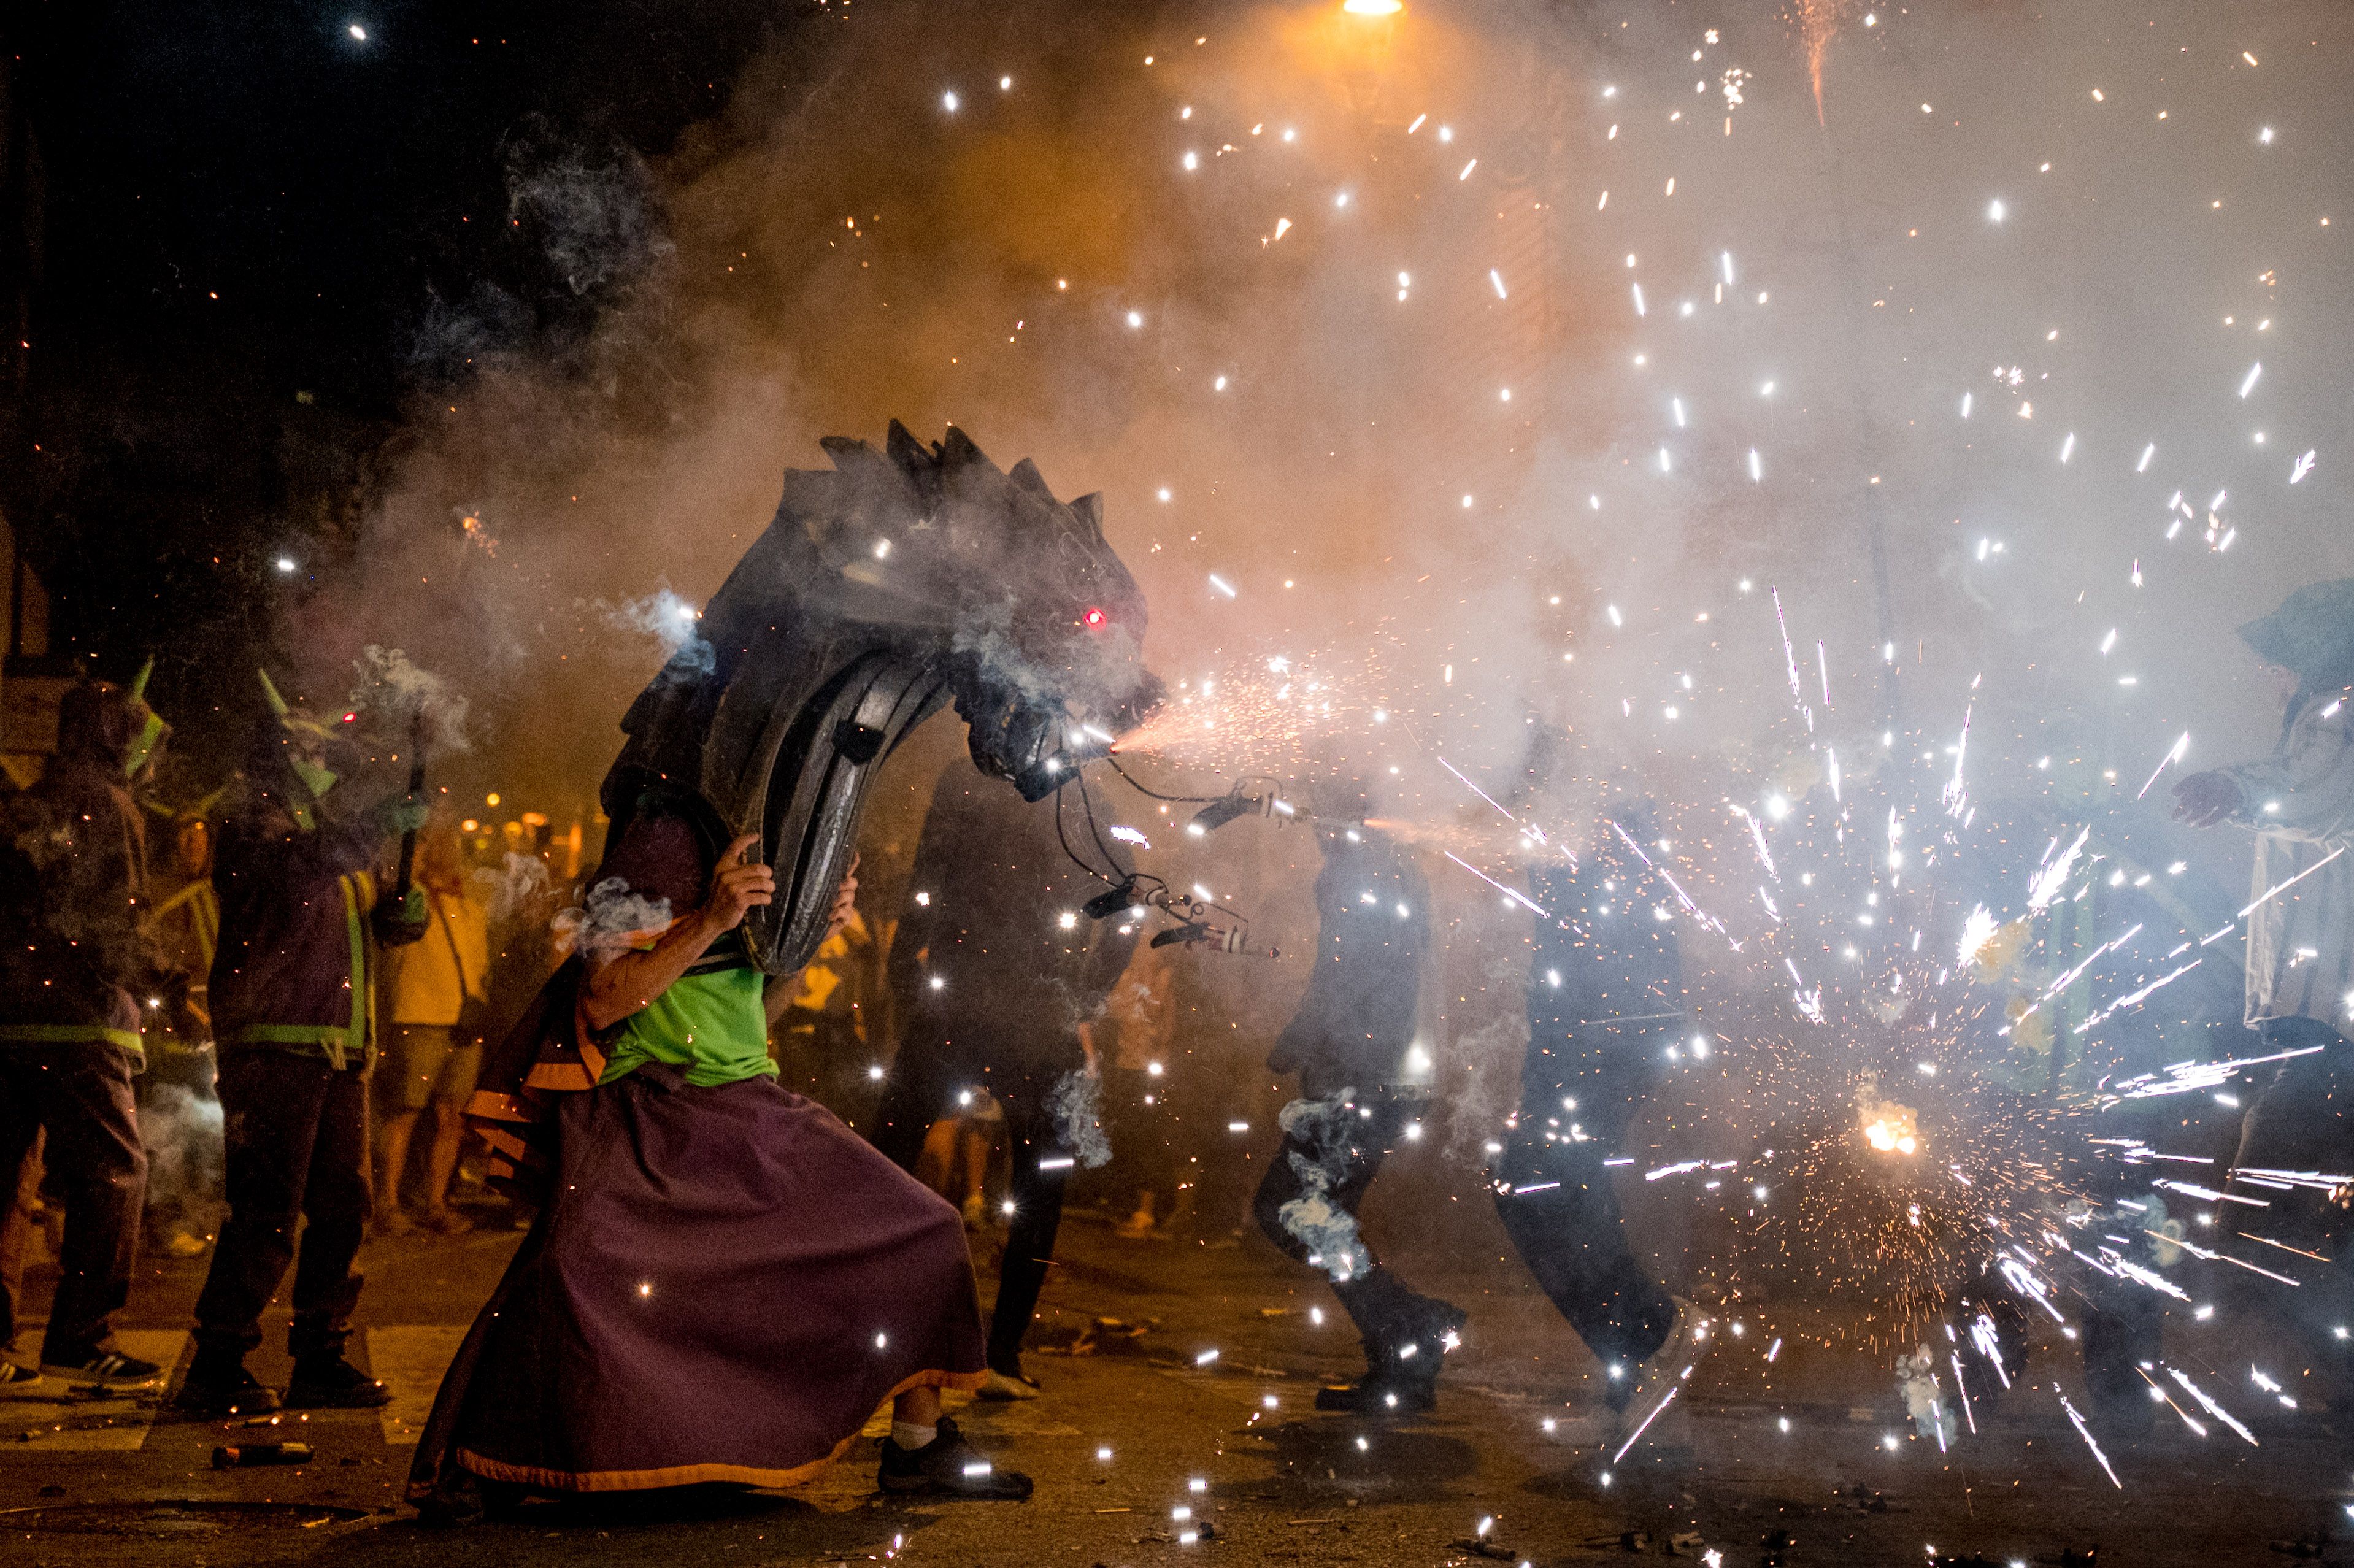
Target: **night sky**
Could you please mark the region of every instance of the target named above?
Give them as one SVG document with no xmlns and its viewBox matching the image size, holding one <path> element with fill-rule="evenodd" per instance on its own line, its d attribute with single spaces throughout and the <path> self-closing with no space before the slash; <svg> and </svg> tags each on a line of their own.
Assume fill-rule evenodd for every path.
<svg viewBox="0 0 2354 1568">
<path fill-rule="evenodd" d="M 45 282 L 36 294 L 25 440 L 39 450 L 10 454 L 7 503 L 24 549 L 44 569 L 58 600 L 57 641 L 119 675 L 157 648 L 163 701 L 184 715 L 210 705 L 270 636 L 281 552 L 320 562 L 348 546 L 407 400 L 466 371 L 429 333 L 439 303 L 494 298 L 507 349 L 554 342 L 584 329 L 599 302 L 555 276 L 537 238 L 506 211 L 505 171 L 553 141 L 658 155 L 691 121 L 715 111 L 745 58 L 816 13 L 738 0 L 646 0 L 592 8 L 557 5 L 217 7 L 43 5 L 1 26 L 47 171 Z"/>
</svg>

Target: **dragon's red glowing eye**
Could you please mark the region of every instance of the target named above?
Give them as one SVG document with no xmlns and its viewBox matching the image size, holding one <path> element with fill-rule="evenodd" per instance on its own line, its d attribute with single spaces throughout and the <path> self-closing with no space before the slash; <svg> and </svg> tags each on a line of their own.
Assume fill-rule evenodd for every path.
<svg viewBox="0 0 2354 1568">
<path fill-rule="evenodd" d="M 1105 623 L 1107 619 L 1104 612 L 1098 608 L 1090 607 L 1082 617 L 1083 624 L 1091 629 L 1101 628 Z"/>
</svg>

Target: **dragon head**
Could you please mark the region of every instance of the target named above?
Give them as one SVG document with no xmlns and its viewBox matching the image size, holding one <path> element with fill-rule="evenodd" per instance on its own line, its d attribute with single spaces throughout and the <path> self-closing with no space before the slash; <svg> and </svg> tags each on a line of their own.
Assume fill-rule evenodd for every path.
<svg viewBox="0 0 2354 1568">
<path fill-rule="evenodd" d="M 831 471 L 789 471 L 777 516 L 703 612 L 698 627 L 624 718 L 629 742 L 604 785 L 604 803 L 616 833 L 649 787 L 672 789 L 698 800 L 720 841 L 756 830 L 779 876 L 779 900 L 746 923 L 755 958 L 772 973 L 800 968 L 822 937 L 827 906 L 854 845 L 856 825 L 874 771 L 910 727 L 953 699 L 977 766 L 1037 800 L 1158 705 L 1162 686 L 1141 663 L 1147 609 L 1132 577 L 1102 536 L 1099 496 L 1058 502 L 1028 460 L 1000 471 L 959 429 L 928 447 L 894 421 L 882 451 L 861 440 L 825 439 Z"/>
</svg>

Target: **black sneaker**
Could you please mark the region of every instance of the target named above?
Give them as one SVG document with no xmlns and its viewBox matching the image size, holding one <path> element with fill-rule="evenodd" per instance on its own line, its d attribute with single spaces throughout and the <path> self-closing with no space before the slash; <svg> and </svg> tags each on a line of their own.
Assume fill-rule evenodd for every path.
<svg viewBox="0 0 2354 1568">
<path fill-rule="evenodd" d="M 877 1485 L 885 1492 L 904 1495 L 917 1494 L 990 1500 L 1027 1500 L 1034 1487 L 1028 1476 L 998 1468 L 966 1442 L 953 1419 L 939 1418 L 934 1441 L 921 1448 L 909 1450 L 885 1436 L 882 1446 Z"/>
<path fill-rule="evenodd" d="M 74 1361 L 53 1361 L 45 1356 L 39 1369 L 41 1373 L 80 1385 L 97 1384 L 111 1389 L 139 1389 L 161 1384 L 166 1370 L 160 1365 L 112 1351 L 98 1351 Z"/>
<path fill-rule="evenodd" d="M 225 1367 L 207 1367 L 200 1362 L 193 1364 L 177 1394 L 170 1402 L 171 1408 L 186 1415 L 205 1419 L 220 1419 L 239 1415 L 265 1414 L 281 1408 L 281 1395 L 258 1382 L 240 1361 Z"/>
<path fill-rule="evenodd" d="M 393 1394 L 384 1383 L 371 1379 L 337 1352 L 330 1358 L 298 1361 L 284 1400 L 286 1407 L 299 1409 L 356 1409 L 379 1408 L 390 1403 Z"/>
<path fill-rule="evenodd" d="M 46 1381 L 36 1369 L 0 1359 L 0 1398 L 24 1395 L 48 1387 Z"/>
</svg>

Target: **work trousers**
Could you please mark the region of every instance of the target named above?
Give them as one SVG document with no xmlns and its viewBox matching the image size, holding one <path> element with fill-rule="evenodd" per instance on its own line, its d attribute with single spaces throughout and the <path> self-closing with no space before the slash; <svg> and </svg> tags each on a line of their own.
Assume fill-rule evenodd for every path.
<svg viewBox="0 0 2354 1568">
<path fill-rule="evenodd" d="M 1420 1118 L 1427 1101 L 1375 1088 L 1360 1095 L 1314 1071 L 1301 1074 L 1302 1097 L 1284 1111 L 1285 1137 L 1253 1198 L 1253 1215 L 1263 1235 L 1295 1261 L 1321 1268 L 1360 1334 L 1370 1363 L 1378 1371 L 1395 1371 L 1401 1348 L 1426 1340 L 1462 1318 L 1444 1302 L 1417 1294 L 1376 1257 L 1356 1223 L 1371 1184 L 1408 1124 Z M 1434 1353 L 1419 1364 L 1433 1377 L 1438 1363 Z"/>
<path fill-rule="evenodd" d="M 1532 1039 L 1524 1070 L 1522 1101 L 1493 1172 L 1496 1210 L 1535 1281 L 1595 1355 L 1606 1363 L 1640 1361 L 1657 1351 L 1672 1328 L 1675 1304 L 1632 1253 L 1607 1160 L 1617 1156 L 1624 1132 L 1655 1079 L 1666 1045 L 1679 1034 L 1677 1024 L 1604 1022 L 1574 1024 L 1564 1034 Z"/>
<path fill-rule="evenodd" d="M 297 1360 L 340 1351 L 363 1281 L 352 1269 L 370 1206 L 368 1084 L 365 1069 L 337 1070 L 323 1057 L 251 1047 L 232 1047 L 222 1054 L 217 1086 L 225 1115 L 226 1182 L 228 1213 L 196 1310 L 196 1338 L 200 1355 L 239 1358 L 261 1342 L 260 1319 L 296 1255 L 298 1224 L 302 1230 L 289 1348 Z"/>
<path fill-rule="evenodd" d="M 2261 1026 L 2266 1053 L 2323 1048 L 2272 1065 L 2244 1109 L 2233 1167 L 2354 1174 L 2354 1043 L 2326 1022 L 2300 1017 L 2268 1020 Z M 2215 1205 L 2234 1230 L 2253 1233 L 2334 1258 L 2332 1265 L 2310 1266 L 2292 1255 L 2274 1253 L 2269 1260 L 2255 1256 L 2271 1249 L 2235 1247 L 2234 1252 L 2304 1278 L 2304 1287 L 2293 1292 L 2230 1268 L 2232 1294 L 2244 1300 L 2263 1300 L 2274 1311 L 2285 1309 L 2327 1349 L 2343 1351 L 2335 1331 L 2354 1308 L 2354 1238 L 2347 1210 L 2310 1191 L 2292 1193 L 2234 1181 L 2228 1191 L 2268 1204 L 2264 1210 L 2234 1203 Z"/>
<path fill-rule="evenodd" d="M 989 1330 L 986 1354 L 989 1366 L 1008 1375 L 1019 1372 L 1022 1348 L 1051 1265 L 1067 1179 L 1076 1163 L 1053 1115 L 1054 1092 L 1070 1069 L 1016 1065 L 984 1072 L 983 1065 L 913 1046 L 903 1049 L 875 1118 L 874 1146 L 905 1171 L 915 1171 L 928 1130 L 936 1120 L 958 1114 L 957 1096 L 965 1089 L 985 1088 L 1002 1107 L 1011 1156 L 1011 1221 Z"/>
<path fill-rule="evenodd" d="M 51 1364 L 80 1365 L 112 1347 L 110 1316 L 126 1302 L 139 1232 L 147 1164 L 138 1131 L 132 1081 L 138 1058 L 118 1045 L 93 1042 L 49 1045 L 0 1047 L 0 1181 L 11 1197 L 40 1129 L 47 1128 L 45 1157 L 52 1187 L 64 1194 L 65 1223 L 59 1278 L 43 1341 L 41 1360 Z M 10 1277 L 0 1282 L 0 1345 L 11 1342 L 16 1329 L 16 1282 Z"/>
</svg>

